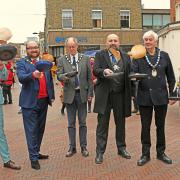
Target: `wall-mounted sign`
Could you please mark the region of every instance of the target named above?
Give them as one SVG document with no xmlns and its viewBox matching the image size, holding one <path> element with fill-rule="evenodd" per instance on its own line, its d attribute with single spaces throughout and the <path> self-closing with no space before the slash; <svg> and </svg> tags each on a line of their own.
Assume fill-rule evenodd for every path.
<svg viewBox="0 0 180 180">
<path fill-rule="evenodd" d="M 60 43 L 65 42 L 65 40 L 69 37 L 61 37 L 57 36 L 56 38 L 55 36 L 55 41 L 56 43 Z M 88 42 L 87 37 L 79 36 L 81 37 L 76 37 L 78 41 L 78 43 L 84 43 Z"/>
<path fill-rule="evenodd" d="M 65 42 L 65 38 L 63 37 L 59 37 L 58 35 L 55 39 L 55 42 L 58 43 Z"/>
</svg>

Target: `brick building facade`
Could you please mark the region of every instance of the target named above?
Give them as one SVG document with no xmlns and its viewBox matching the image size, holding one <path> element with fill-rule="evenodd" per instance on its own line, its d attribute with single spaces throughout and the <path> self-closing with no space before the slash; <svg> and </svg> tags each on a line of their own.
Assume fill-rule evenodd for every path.
<svg viewBox="0 0 180 180">
<path fill-rule="evenodd" d="M 141 0 L 115 0 L 111 1 L 101 0 L 87 0 L 89 1 L 81 0 L 46 0 L 46 10 L 45 33 L 45 46 L 51 54 L 52 53 L 56 57 L 65 54 L 64 43 L 66 38 L 72 36 L 76 37 L 79 42 L 79 49 L 82 53 L 87 50 L 101 49 L 105 47 L 105 40 L 107 35 L 111 33 L 116 33 L 120 38 L 121 43 L 121 47 L 126 51 L 130 49 L 132 45 L 136 44 L 141 43 L 142 37 L 142 23 L 141 4 Z"/>
<path fill-rule="evenodd" d="M 171 22 L 180 21 L 180 0 L 170 0 L 170 10 L 171 18 Z M 179 17 L 176 17 L 177 16 Z"/>
</svg>

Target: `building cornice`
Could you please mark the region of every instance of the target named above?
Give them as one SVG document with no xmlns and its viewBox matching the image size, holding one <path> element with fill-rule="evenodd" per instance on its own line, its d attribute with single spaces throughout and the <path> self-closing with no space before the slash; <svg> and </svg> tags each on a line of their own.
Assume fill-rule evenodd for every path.
<svg viewBox="0 0 180 180">
<path fill-rule="evenodd" d="M 78 31 L 83 32 L 105 32 L 108 31 L 106 32 L 113 31 L 118 31 L 122 32 L 127 31 L 131 32 L 134 31 L 142 31 L 142 28 L 138 29 L 49 29 L 48 32 L 80 32 Z"/>
</svg>

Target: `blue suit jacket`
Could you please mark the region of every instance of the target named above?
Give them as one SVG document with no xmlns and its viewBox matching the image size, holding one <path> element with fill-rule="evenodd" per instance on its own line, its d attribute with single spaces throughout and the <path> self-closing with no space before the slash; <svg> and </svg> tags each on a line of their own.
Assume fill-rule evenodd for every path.
<svg viewBox="0 0 180 180">
<path fill-rule="evenodd" d="M 21 59 L 16 63 L 17 67 L 17 74 L 19 81 L 22 85 L 22 88 L 20 94 L 19 102 L 19 106 L 23 107 L 24 108 L 32 108 L 36 106 L 38 94 L 39 92 L 39 81 L 38 79 L 33 77 L 32 73 L 36 70 L 35 65 L 31 64 L 31 63 L 28 57 L 26 57 Z M 52 100 L 55 99 L 54 90 L 54 88 L 52 76 L 50 71 L 46 72 L 45 73 L 46 83 L 48 96 L 49 100 L 49 105 L 51 105 Z"/>
</svg>

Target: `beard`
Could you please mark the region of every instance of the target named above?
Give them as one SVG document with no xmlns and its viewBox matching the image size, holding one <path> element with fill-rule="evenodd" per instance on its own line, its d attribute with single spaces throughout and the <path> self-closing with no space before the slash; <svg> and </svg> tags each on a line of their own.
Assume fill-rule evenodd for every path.
<svg viewBox="0 0 180 180">
<path fill-rule="evenodd" d="M 110 45 L 109 48 L 112 48 L 116 50 L 120 50 L 118 49 L 120 48 L 115 45 Z"/>
</svg>

